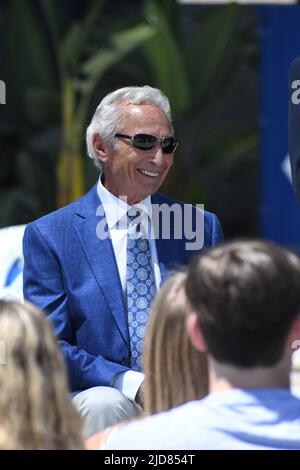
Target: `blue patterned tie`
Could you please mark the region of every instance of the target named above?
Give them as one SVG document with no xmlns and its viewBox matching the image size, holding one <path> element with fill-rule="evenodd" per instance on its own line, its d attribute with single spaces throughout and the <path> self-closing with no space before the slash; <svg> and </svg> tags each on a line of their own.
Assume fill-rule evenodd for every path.
<svg viewBox="0 0 300 470">
<path fill-rule="evenodd" d="M 126 272 L 127 288 L 128 319 L 131 350 L 131 366 L 133 370 L 142 371 L 142 360 L 144 336 L 151 304 L 155 293 L 155 286 L 149 242 L 147 238 L 141 234 L 139 219 L 140 217 L 140 211 L 132 207 L 128 212 L 128 221 L 129 227 L 127 241 L 127 268 Z M 134 224 L 135 218 L 138 221 Z"/>
</svg>

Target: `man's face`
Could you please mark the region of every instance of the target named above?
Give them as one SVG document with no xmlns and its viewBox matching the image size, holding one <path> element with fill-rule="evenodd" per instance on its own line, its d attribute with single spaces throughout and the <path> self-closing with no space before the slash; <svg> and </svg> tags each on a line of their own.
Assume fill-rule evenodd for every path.
<svg viewBox="0 0 300 470">
<path fill-rule="evenodd" d="M 156 192 L 163 182 L 173 162 L 173 158 L 174 154 L 163 154 L 160 142 L 156 143 L 153 149 L 149 150 L 141 150 L 134 147 L 130 140 L 117 136 L 114 150 L 105 148 L 104 156 L 100 159 L 102 163 L 105 178 L 104 185 L 108 191 L 119 197 L 126 196 L 128 204 L 133 204 L 139 202 L 148 196 Z M 158 107 L 151 105 L 136 105 L 123 103 L 121 109 L 121 125 L 118 132 L 132 136 L 136 134 L 150 134 L 160 139 L 164 137 L 172 135 L 172 132 L 169 121 L 165 113 Z"/>
</svg>

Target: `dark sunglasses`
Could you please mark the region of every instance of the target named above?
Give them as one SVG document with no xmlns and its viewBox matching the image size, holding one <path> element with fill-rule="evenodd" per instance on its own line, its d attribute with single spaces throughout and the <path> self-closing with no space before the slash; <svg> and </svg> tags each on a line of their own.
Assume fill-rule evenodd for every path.
<svg viewBox="0 0 300 470">
<path fill-rule="evenodd" d="M 158 138 L 152 135 L 146 134 L 137 134 L 133 136 L 125 135 L 127 134 L 115 133 L 115 137 L 125 138 L 130 140 L 133 146 L 134 147 L 141 150 L 149 150 L 153 149 L 158 141 L 160 142 L 163 153 L 169 154 L 174 153 L 178 146 L 178 141 L 172 136 L 163 137 L 162 139 L 158 139 Z"/>
</svg>

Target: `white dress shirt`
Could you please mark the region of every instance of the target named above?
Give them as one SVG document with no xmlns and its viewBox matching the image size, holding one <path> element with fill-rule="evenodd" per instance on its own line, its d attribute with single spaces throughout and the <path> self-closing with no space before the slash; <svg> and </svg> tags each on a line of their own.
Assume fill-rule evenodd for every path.
<svg viewBox="0 0 300 470">
<path fill-rule="evenodd" d="M 108 191 L 102 184 L 100 174 L 97 190 L 100 199 L 103 206 L 115 256 L 123 292 L 125 298 L 126 290 L 127 236 L 132 226 L 121 223 L 131 206 L 125 201 L 117 197 Z M 139 203 L 134 205 L 135 208 L 141 210 L 141 215 L 139 218 L 142 230 L 149 234 L 148 238 L 151 252 L 155 282 L 158 291 L 161 281 L 161 275 L 159 267 L 155 238 L 153 234 L 152 215 L 151 197 L 149 196 Z M 129 400 L 134 400 L 137 392 L 144 379 L 144 373 L 133 371 L 128 371 L 116 375 L 112 385 L 123 393 Z M 127 299 L 125 299 L 125 304 L 127 304 Z"/>
</svg>

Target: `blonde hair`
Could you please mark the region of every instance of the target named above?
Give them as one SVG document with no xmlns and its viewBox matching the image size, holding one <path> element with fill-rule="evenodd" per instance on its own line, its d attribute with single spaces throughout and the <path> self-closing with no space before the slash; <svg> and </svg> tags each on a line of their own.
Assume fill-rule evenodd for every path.
<svg viewBox="0 0 300 470">
<path fill-rule="evenodd" d="M 206 359 L 205 355 L 194 348 L 189 339 L 186 330 L 186 320 L 188 309 L 188 303 L 185 293 L 186 273 L 180 272 L 172 276 L 163 286 L 156 299 L 151 313 L 145 338 L 144 353 L 145 387 L 145 412 L 151 414 L 164 411 L 194 399 L 199 399 L 206 395 L 208 390 L 208 379 Z"/>
<path fill-rule="evenodd" d="M 0 301 L 0 341 L 1 345 L 0 376 L 0 449 L 76 449 L 83 448 L 81 419 L 73 407 L 68 391 L 65 367 L 50 325 L 44 318 L 42 313 L 29 303 L 22 305 L 16 302 L 8 302 Z"/>
</svg>

